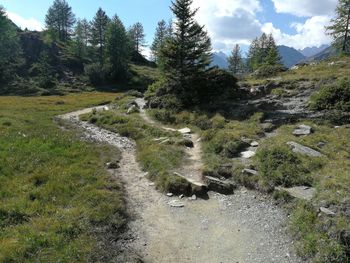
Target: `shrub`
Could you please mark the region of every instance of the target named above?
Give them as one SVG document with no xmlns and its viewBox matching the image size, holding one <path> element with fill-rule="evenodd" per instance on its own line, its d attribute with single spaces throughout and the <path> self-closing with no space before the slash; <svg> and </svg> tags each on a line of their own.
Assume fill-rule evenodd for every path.
<svg viewBox="0 0 350 263">
<path fill-rule="evenodd" d="M 292 153 L 288 147 L 277 146 L 273 146 L 268 148 L 263 148 L 257 152 L 257 157 L 259 170 L 263 178 L 269 182 L 276 186 L 280 186 L 289 187 L 300 185 L 311 185 L 312 180 L 308 171 L 303 165 L 301 161 L 296 154 Z"/>
<path fill-rule="evenodd" d="M 274 76 L 281 72 L 282 72 L 286 69 L 281 65 L 262 65 L 258 70 L 254 72 L 254 75 L 258 78 L 262 78 Z"/>
<path fill-rule="evenodd" d="M 210 121 L 206 115 L 201 115 L 201 116 L 196 117 L 193 124 L 197 126 L 198 127 L 203 130 L 207 130 L 212 128 L 212 124 L 211 119 Z"/>
<path fill-rule="evenodd" d="M 106 84 L 111 78 L 111 74 L 112 70 L 110 65 L 106 65 L 102 67 L 101 66 L 99 63 L 95 63 L 87 65 L 84 67 L 85 73 L 88 77 L 91 84 L 96 85 Z"/>
<path fill-rule="evenodd" d="M 226 119 L 222 116 L 219 114 L 217 114 L 211 119 L 213 128 L 219 129 L 223 129 L 224 128 L 226 123 Z"/>
<path fill-rule="evenodd" d="M 155 119 L 163 123 L 170 124 L 171 124 L 175 123 L 176 119 L 174 115 L 168 110 L 164 109 L 159 109 L 161 110 L 156 110 L 152 111 L 152 114 Z"/>
<path fill-rule="evenodd" d="M 334 84 L 322 87 L 320 91 L 311 98 L 311 102 L 310 107 L 314 110 L 338 110 L 350 112 L 350 78 L 345 78 Z"/>
</svg>

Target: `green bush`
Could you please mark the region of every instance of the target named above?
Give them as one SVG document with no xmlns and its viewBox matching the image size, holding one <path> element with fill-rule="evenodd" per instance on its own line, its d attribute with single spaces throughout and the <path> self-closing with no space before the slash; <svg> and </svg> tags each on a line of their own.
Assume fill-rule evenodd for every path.
<svg viewBox="0 0 350 263">
<path fill-rule="evenodd" d="M 257 78 L 264 78 L 274 76 L 281 72 L 282 72 L 286 69 L 281 65 L 263 65 L 254 73 Z"/>
<path fill-rule="evenodd" d="M 159 109 L 161 110 L 156 110 L 152 111 L 152 114 L 155 119 L 163 123 L 167 124 L 171 124 L 175 123 L 176 119 L 172 112 L 168 111 L 170 110 L 163 109 Z"/>
<path fill-rule="evenodd" d="M 310 107 L 314 110 L 338 110 L 350 112 L 350 78 L 345 78 L 334 84 L 322 87 L 321 90 L 312 97 Z"/>
<path fill-rule="evenodd" d="M 267 182 L 272 184 L 276 186 L 280 186 L 289 187 L 300 185 L 311 185 L 312 179 L 309 172 L 303 165 L 301 161 L 296 154 L 292 153 L 288 147 L 280 146 L 273 146 L 260 149 L 257 154 L 258 165 L 261 175 Z"/>
<path fill-rule="evenodd" d="M 102 67 L 101 66 L 99 63 L 95 63 L 87 65 L 84 67 L 85 73 L 88 77 L 91 84 L 96 85 L 100 85 L 108 83 L 108 82 L 111 78 L 112 70 L 111 65 L 106 65 Z"/>
</svg>

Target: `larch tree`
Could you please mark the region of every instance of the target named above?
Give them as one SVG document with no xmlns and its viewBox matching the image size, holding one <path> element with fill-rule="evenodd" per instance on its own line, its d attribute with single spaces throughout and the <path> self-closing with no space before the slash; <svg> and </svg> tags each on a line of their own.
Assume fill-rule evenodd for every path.
<svg viewBox="0 0 350 263">
<path fill-rule="evenodd" d="M 166 38 L 170 36 L 170 31 L 165 20 L 161 20 L 158 24 L 156 30 L 153 42 L 151 46 L 152 57 L 156 63 L 157 61 L 158 63 L 159 53 L 160 49 L 162 48 L 166 40 Z"/>
<path fill-rule="evenodd" d="M 122 80 L 127 78 L 128 65 L 130 58 L 130 41 L 125 28 L 122 22 L 116 14 L 109 24 L 106 34 L 106 44 L 108 59 L 112 67 L 112 73 L 114 80 Z"/>
<path fill-rule="evenodd" d="M 13 77 L 15 69 L 20 62 L 21 48 L 19 38 L 14 24 L 10 22 L 6 15 L 5 11 L 0 5 L 0 83 L 4 83 L 8 81 Z"/>
<path fill-rule="evenodd" d="M 237 44 L 236 44 L 231 53 L 231 54 L 228 59 L 229 69 L 233 74 L 237 74 L 242 68 L 242 53 L 239 45 Z"/>
<path fill-rule="evenodd" d="M 170 84 L 167 92 L 175 95 L 184 105 L 189 104 L 196 98 L 200 88 L 198 84 L 198 80 L 203 79 L 212 59 L 211 48 L 211 41 L 203 27 L 196 22 L 195 17 L 198 9 L 192 9 L 193 0 L 177 0 L 172 3 L 171 9 L 175 16 L 175 20 L 173 28 L 173 33 L 161 50 L 161 55 L 164 60 L 163 70 L 165 76 Z"/>
<path fill-rule="evenodd" d="M 78 20 L 74 30 L 74 33 L 72 39 L 72 47 L 74 55 L 80 59 L 83 59 L 86 55 L 86 47 L 87 49 L 86 40 L 85 38 L 83 24 L 81 20 Z"/>
<path fill-rule="evenodd" d="M 82 19 L 80 22 L 81 24 L 82 32 L 82 36 L 85 43 L 86 48 L 87 47 L 91 41 L 91 25 L 86 19 Z"/>
<path fill-rule="evenodd" d="M 336 9 L 336 14 L 337 14 L 336 18 L 332 19 L 331 22 L 332 24 L 328 27 L 326 27 L 328 33 L 333 37 L 335 45 L 341 47 L 342 51 L 345 53 L 350 54 L 350 0 L 339 0 L 339 3 Z"/>
<path fill-rule="evenodd" d="M 99 56 L 98 54 L 100 65 L 102 65 L 103 67 L 105 60 L 105 53 L 106 37 L 106 33 L 110 20 L 109 18 L 104 11 L 100 8 L 99 8 L 91 24 L 91 42 L 93 46 L 97 47 L 99 51 Z"/>
<path fill-rule="evenodd" d="M 281 58 L 279 53 L 278 48 L 272 34 L 271 33 L 268 37 L 267 42 L 267 53 L 265 58 L 264 59 L 264 63 L 272 66 L 279 65 L 281 65 Z"/>
<path fill-rule="evenodd" d="M 58 37 L 59 40 L 65 42 L 69 40 L 73 30 L 73 27 L 76 21 L 74 13 L 73 14 L 72 9 L 69 5 L 65 0 L 55 0 L 53 4 L 49 9 L 45 18 L 46 27 L 54 38 Z"/>
<path fill-rule="evenodd" d="M 131 39 L 134 46 L 134 51 L 141 53 L 143 47 L 145 47 L 145 35 L 143 26 L 140 22 L 136 22 L 129 30 L 129 35 Z"/>
</svg>

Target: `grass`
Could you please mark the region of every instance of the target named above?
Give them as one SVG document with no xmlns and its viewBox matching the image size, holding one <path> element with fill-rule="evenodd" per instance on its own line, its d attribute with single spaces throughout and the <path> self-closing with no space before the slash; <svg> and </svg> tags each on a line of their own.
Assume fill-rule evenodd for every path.
<svg viewBox="0 0 350 263">
<path fill-rule="evenodd" d="M 350 58 L 346 57 L 341 58 L 336 60 L 332 59 L 327 60 L 314 65 L 303 66 L 298 69 L 294 70 L 289 70 L 285 72 L 279 74 L 273 78 L 261 79 L 250 77 L 247 78 L 243 81 L 253 85 L 260 85 L 265 84 L 271 81 L 278 81 L 287 82 L 291 83 L 295 81 L 303 81 L 307 80 L 315 83 L 347 77 L 350 71 Z M 334 61 L 339 61 L 337 60 L 344 61 L 344 63 L 332 65 L 333 66 L 329 65 Z"/>
<path fill-rule="evenodd" d="M 175 194 L 179 193 L 190 194 L 190 186 L 186 181 L 175 176 L 172 173 L 181 166 L 184 160 L 184 147 L 189 144 L 184 140 L 180 134 L 166 131 L 163 129 L 146 123 L 137 113 L 126 115 L 127 110 L 136 97 L 125 94 L 125 95 L 117 97 L 114 103 L 116 105 L 115 110 L 107 112 L 101 112 L 89 114 L 81 117 L 83 119 L 92 122 L 99 126 L 118 133 L 123 136 L 131 138 L 137 142 L 137 154 L 138 160 L 141 164 L 143 169 L 148 172 L 148 178 L 155 182 L 157 189 L 163 192 L 171 192 Z"/>
<path fill-rule="evenodd" d="M 101 249 L 97 244 L 103 242 L 104 232 L 114 233 L 116 239 L 126 220 L 124 204 L 121 185 L 109 175 L 105 168 L 105 163 L 119 158 L 120 154 L 118 150 L 104 145 L 97 145 L 81 141 L 75 132 L 63 131 L 53 121 L 53 116 L 89 106 L 100 104 L 111 100 L 116 95 L 107 93 L 84 93 L 76 95 L 26 98 L 20 97 L 0 97 L 0 226 L 0 262 L 85 262 L 90 261 L 102 254 L 108 255 L 109 251 Z"/>
<path fill-rule="evenodd" d="M 315 262 L 349 262 L 349 245 L 350 218 L 349 214 L 350 164 L 350 141 L 350 130 L 344 127 L 337 129 L 327 123 L 317 123 L 308 121 L 303 123 L 313 126 L 314 133 L 308 136 L 296 138 L 292 133 L 296 125 L 284 125 L 278 129 L 278 135 L 263 142 L 261 146 L 260 154 L 257 155 L 256 161 L 257 167 L 263 167 L 260 180 L 266 180 L 266 177 L 276 185 L 282 184 L 280 179 L 294 179 L 288 182 L 288 186 L 304 184 L 310 184 L 317 189 L 317 194 L 311 203 L 296 201 L 292 202 L 292 217 L 291 228 L 298 239 L 298 249 L 301 255 L 313 258 Z M 270 158 L 268 154 L 274 153 L 274 149 L 284 149 L 287 141 L 294 141 L 322 152 L 327 157 L 321 158 L 311 158 L 296 154 L 290 155 L 293 161 L 288 158 L 284 161 L 282 157 Z M 317 213 L 320 206 L 327 207 L 337 214 L 333 217 Z M 281 166 L 273 167 L 277 162 Z"/>
</svg>

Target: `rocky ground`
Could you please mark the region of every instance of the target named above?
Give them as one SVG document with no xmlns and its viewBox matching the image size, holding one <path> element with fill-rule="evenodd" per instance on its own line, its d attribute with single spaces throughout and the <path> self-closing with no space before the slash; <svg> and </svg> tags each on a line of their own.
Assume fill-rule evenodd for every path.
<svg viewBox="0 0 350 263">
<path fill-rule="evenodd" d="M 74 123 L 85 131 L 85 136 L 98 142 L 108 143 L 117 147 L 122 151 L 122 158 L 119 169 L 111 170 L 112 174 L 120 179 L 124 184 L 129 211 L 132 216 L 132 220 L 129 224 L 129 229 L 122 240 L 117 241 L 122 244 L 122 249 L 114 262 L 130 262 L 137 261 L 139 257 L 145 262 L 245 262 L 249 263 L 286 262 L 303 262 L 294 252 L 292 239 L 288 234 L 286 225 L 288 217 L 282 209 L 275 205 L 273 201 L 266 196 L 244 189 L 237 190 L 233 195 L 227 196 L 209 192 L 209 199 L 205 200 L 193 198 L 180 198 L 176 196 L 167 196 L 157 192 L 154 186 L 146 177 L 146 173 L 141 170 L 136 160 L 136 154 L 135 143 L 119 135 L 78 120 L 78 116 L 92 111 L 92 108 L 61 116 L 61 118 Z M 107 108 L 101 107 L 97 110 L 103 110 Z M 117 242 L 110 239 L 111 244 Z"/>
</svg>

